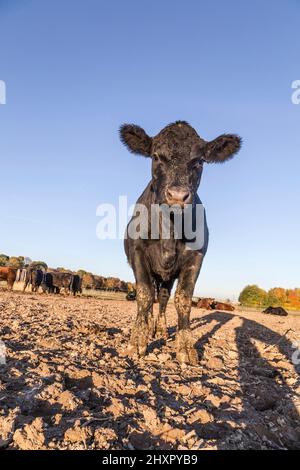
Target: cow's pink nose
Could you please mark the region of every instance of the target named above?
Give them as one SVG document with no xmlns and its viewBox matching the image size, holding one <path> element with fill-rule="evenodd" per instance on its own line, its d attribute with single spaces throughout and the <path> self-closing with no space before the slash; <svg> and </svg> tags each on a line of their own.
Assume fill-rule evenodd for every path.
<svg viewBox="0 0 300 470">
<path fill-rule="evenodd" d="M 191 202 L 191 192 L 183 188 L 177 187 L 168 187 L 166 191 L 166 196 L 169 203 L 176 204 L 176 203 L 183 204 L 187 204 Z"/>
</svg>

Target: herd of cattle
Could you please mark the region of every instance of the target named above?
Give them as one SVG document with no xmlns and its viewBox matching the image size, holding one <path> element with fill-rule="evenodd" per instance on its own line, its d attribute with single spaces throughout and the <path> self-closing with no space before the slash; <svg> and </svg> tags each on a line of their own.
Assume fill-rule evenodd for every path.
<svg viewBox="0 0 300 470">
<path fill-rule="evenodd" d="M 210 310 L 235 311 L 235 307 L 229 303 L 219 302 L 212 298 L 200 298 L 192 302 L 193 306 L 201 309 Z M 281 316 L 288 316 L 288 312 L 282 307 L 276 307 L 270 306 L 261 313 Z"/>
<path fill-rule="evenodd" d="M 66 272 L 48 272 L 38 268 L 29 266 L 28 268 L 19 270 L 9 267 L 0 267 L 0 280 L 7 282 L 7 286 L 9 290 L 12 290 L 15 282 L 23 282 L 24 284 L 23 291 L 25 292 L 26 289 L 30 284 L 32 292 L 37 292 L 40 287 L 46 293 L 60 293 L 62 289 L 67 293 L 75 295 L 82 292 L 82 278 L 77 274 Z"/>
<path fill-rule="evenodd" d="M 40 287 L 44 293 L 60 293 L 63 289 L 65 293 L 76 295 L 82 292 L 82 277 L 77 274 L 66 272 L 48 272 L 38 268 L 29 266 L 28 268 L 16 270 L 10 267 L 0 267 L 0 281 L 6 281 L 8 289 L 12 290 L 15 282 L 23 282 L 23 293 L 29 285 L 31 287 L 32 292 L 37 292 Z M 229 303 L 219 302 L 212 298 L 197 298 L 191 303 L 194 307 L 207 310 L 235 311 L 235 307 Z M 275 307 L 269 306 L 262 313 L 280 316 L 287 316 L 288 312 L 281 307 Z M 136 291 L 133 289 L 127 293 L 126 300 L 136 300 Z"/>
</svg>

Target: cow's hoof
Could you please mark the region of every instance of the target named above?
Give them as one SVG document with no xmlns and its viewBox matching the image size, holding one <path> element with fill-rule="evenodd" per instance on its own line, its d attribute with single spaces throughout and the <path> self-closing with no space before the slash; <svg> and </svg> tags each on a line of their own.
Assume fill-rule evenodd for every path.
<svg viewBox="0 0 300 470">
<path fill-rule="evenodd" d="M 159 320 L 156 326 L 155 333 L 155 338 L 158 339 L 162 338 L 163 339 L 167 339 L 168 335 L 167 326 L 165 321 L 161 320 Z"/>
<path fill-rule="evenodd" d="M 132 331 L 130 342 L 127 349 L 127 352 L 129 356 L 136 355 L 140 357 L 146 356 L 145 355 L 147 351 L 149 333 L 148 328 L 138 328 L 135 326 Z"/>
<path fill-rule="evenodd" d="M 168 336 L 167 328 L 160 328 L 156 330 L 155 339 L 160 339 L 167 340 Z"/>
<path fill-rule="evenodd" d="M 182 330 L 177 333 L 176 340 L 176 346 L 177 350 L 176 355 L 177 359 L 180 364 L 185 364 L 198 365 L 198 355 L 196 350 L 194 346 L 195 341 L 192 334 L 190 330 Z"/>
<path fill-rule="evenodd" d="M 155 317 L 153 315 L 149 315 L 148 320 L 148 336 L 150 340 L 155 337 L 156 321 Z"/>
<path fill-rule="evenodd" d="M 167 339 L 168 335 L 167 327 L 166 322 L 166 318 L 163 316 L 158 317 L 154 318 L 150 329 L 150 337 L 154 339 Z"/>
<path fill-rule="evenodd" d="M 131 356 L 135 356 L 142 357 L 146 355 L 147 349 L 147 345 L 143 345 L 139 344 L 130 342 L 130 343 L 127 348 L 126 353 L 126 355 Z"/>
</svg>

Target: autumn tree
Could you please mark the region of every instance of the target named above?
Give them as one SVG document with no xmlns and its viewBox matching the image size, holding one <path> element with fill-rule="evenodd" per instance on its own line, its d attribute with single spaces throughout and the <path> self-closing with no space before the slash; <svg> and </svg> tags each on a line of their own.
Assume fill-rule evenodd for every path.
<svg viewBox="0 0 300 470">
<path fill-rule="evenodd" d="M 288 289 L 286 292 L 286 298 L 285 307 L 287 308 L 296 309 L 300 309 L 300 289 L 294 288 L 296 289 Z"/>
<path fill-rule="evenodd" d="M 85 273 L 82 277 L 82 287 L 88 289 L 93 289 L 94 287 L 94 276 L 90 273 Z"/>
<path fill-rule="evenodd" d="M 87 271 L 81 269 L 79 270 L 78 270 L 76 274 L 77 274 L 82 277 L 84 276 L 82 275 L 88 274 Z"/>
<path fill-rule="evenodd" d="M 105 285 L 106 280 L 107 279 L 102 276 L 94 276 L 95 280 L 95 288 L 98 289 L 103 289 Z"/>
<path fill-rule="evenodd" d="M 127 282 L 126 284 L 127 288 L 127 292 L 134 292 L 135 290 L 135 284 L 131 282 Z"/>
<path fill-rule="evenodd" d="M 23 256 L 19 256 L 17 257 L 10 257 L 8 261 L 7 262 L 7 266 L 11 267 L 15 269 L 22 269 L 24 265 L 24 258 Z"/>
<path fill-rule="evenodd" d="M 279 306 L 283 307 L 285 305 L 287 298 L 285 289 L 276 287 L 277 288 L 273 288 L 268 291 L 267 298 L 266 302 L 268 306 L 278 307 Z"/>
<path fill-rule="evenodd" d="M 30 263 L 30 267 L 31 267 L 35 269 L 42 269 L 47 270 L 48 268 L 48 267 L 47 263 L 46 263 L 42 261 L 34 261 Z"/>
<path fill-rule="evenodd" d="M 108 277 L 106 280 L 106 288 L 109 290 L 113 290 L 117 289 L 119 283 L 119 279 L 117 278 L 112 277 Z"/>
<path fill-rule="evenodd" d="M 267 296 L 267 292 L 256 285 L 247 285 L 242 291 L 239 296 L 239 301 L 243 306 L 254 307 L 261 307 L 265 305 L 266 304 Z"/>
<path fill-rule="evenodd" d="M 287 309 L 296 310 L 300 310 L 300 288 L 290 289 L 286 289 L 279 287 L 272 288 L 267 292 L 260 288 L 256 285 L 249 285 L 244 288 L 239 297 L 239 301 L 243 306 L 258 307 L 269 306 L 278 307 L 282 307 Z"/>
<path fill-rule="evenodd" d="M 0 266 L 6 266 L 9 259 L 9 256 L 8 256 L 4 254 L 0 254 Z"/>
<path fill-rule="evenodd" d="M 124 281 L 120 281 L 120 285 L 119 288 L 121 292 L 127 292 L 127 283 Z"/>
</svg>

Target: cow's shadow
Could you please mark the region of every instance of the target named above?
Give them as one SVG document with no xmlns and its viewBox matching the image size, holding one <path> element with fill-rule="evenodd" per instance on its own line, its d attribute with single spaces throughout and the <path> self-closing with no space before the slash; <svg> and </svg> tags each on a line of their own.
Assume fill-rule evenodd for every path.
<svg viewBox="0 0 300 470">
<path fill-rule="evenodd" d="M 300 449 L 299 414 L 292 398 L 300 399 L 300 395 L 296 393 L 295 389 L 299 390 L 300 380 L 300 365 L 293 364 L 292 359 L 295 349 L 292 343 L 284 336 L 255 321 L 239 316 L 240 325 L 235 328 L 235 338 L 238 362 L 237 373 L 242 403 L 242 411 L 227 414 L 245 429 L 245 434 L 253 437 L 256 433 L 267 446 L 274 448 Z M 200 333 L 196 346 L 201 361 L 206 347 L 209 342 L 223 326 L 238 316 L 227 312 L 216 311 L 199 318 L 194 318 L 191 323 L 194 334 Z M 284 377 L 287 364 L 290 364 L 297 375 L 297 379 L 292 388 Z M 257 341 L 264 344 L 262 352 L 273 351 L 272 362 L 267 359 L 268 354 L 262 355 L 255 342 Z M 201 336 L 201 327 L 214 323 L 212 329 Z M 222 371 L 216 371 L 216 375 L 222 378 Z M 218 395 L 218 387 L 214 385 L 214 393 Z M 284 357 L 283 362 L 277 351 Z M 223 393 L 220 387 L 219 394 Z"/>
<path fill-rule="evenodd" d="M 216 311 L 193 319 L 191 325 L 195 337 L 198 337 L 196 348 L 199 355 L 200 367 L 187 368 L 185 372 L 181 371 L 179 365 L 173 373 L 178 376 L 177 386 L 165 387 L 163 382 L 168 376 L 168 369 L 154 364 L 155 375 L 150 384 L 151 394 L 143 392 L 142 401 L 158 413 L 170 426 L 188 433 L 194 430 L 200 439 L 210 442 L 219 449 L 300 449 L 300 423 L 299 414 L 294 403 L 296 387 L 299 391 L 299 366 L 292 363 L 292 357 L 295 350 L 292 344 L 286 337 L 255 321 L 227 312 Z M 215 354 L 215 346 L 223 335 L 223 351 L 234 349 L 235 357 L 232 361 L 232 372 L 229 366 L 211 369 L 206 366 L 210 351 Z M 235 331 L 235 343 L 225 337 L 221 328 L 234 319 L 238 320 Z M 142 366 L 133 360 L 129 368 L 135 371 L 136 386 L 144 383 Z M 201 420 L 191 422 L 188 417 L 191 410 L 200 413 L 206 419 L 205 410 L 214 418 L 207 422 Z M 191 389 L 203 389 L 204 393 L 190 399 L 189 394 L 182 395 L 179 391 L 183 386 Z M 138 416 L 131 415 L 131 423 L 138 431 L 140 422 Z M 167 330 L 173 339 L 175 331 L 173 326 Z M 160 442 L 161 447 L 166 449 L 169 444 Z M 126 396 L 119 395 L 120 400 L 126 400 Z M 216 348 L 220 357 L 222 348 Z M 175 361 L 175 353 L 172 353 L 172 361 Z M 229 384 L 232 391 L 227 392 Z M 275 352 L 270 354 L 267 350 Z M 290 383 L 291 378 L 295 383 Z M 211 341 L 214 345 L 211 349 Z"/>
</svg>

